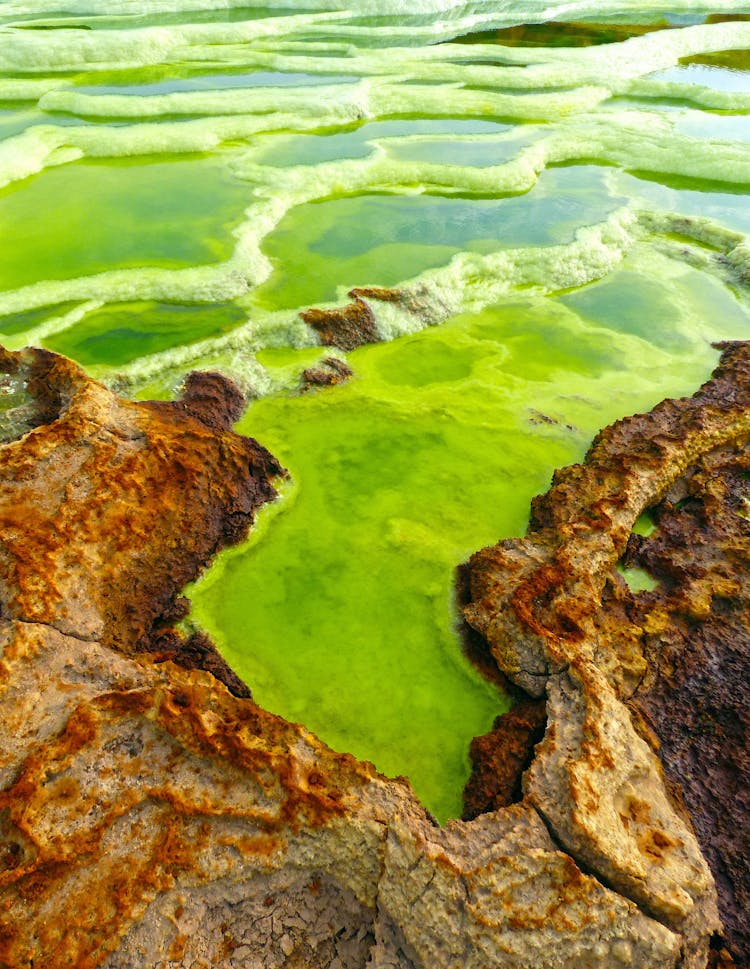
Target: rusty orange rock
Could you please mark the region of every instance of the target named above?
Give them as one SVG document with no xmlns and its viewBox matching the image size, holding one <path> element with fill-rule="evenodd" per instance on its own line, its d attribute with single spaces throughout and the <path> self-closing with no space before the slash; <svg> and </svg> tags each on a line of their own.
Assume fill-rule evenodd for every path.
<svg viewBox="0 0 750 969">
<path fill-rule="evenodd" d="M 186 608 L 179 592 L 219 547 L 242 537 L 282 469 L 266 450 L 229 430 L 242 402 L 219 375 L 191 376 L 180 402 L 139 404 L 122 401 L 69 362 L 38 350 L 0 356 L 14 406 L 0 420 L 0 734 L 0 966 L 10 969 L 124 969 L 338 967 L 570 969 L 705 967 L 717 922 L 713 881 L 687 817 L 663 775 L 648 727 L 648 673 L 662 674 L 639 630 L 658 638 L 670 617 L 654 604 L 639 627 L 630 596 L 611 570 L 642 502 L 652 503 L 703 455 L 739 440 L 747 426 L 746 348 L 729 348 L 716 383 L 688 402 L 660 405 L 674 435 L 664 444 L 662 419 L 636 418 L 636 438 L 653 428 L 653 440 L 640 442 L 633 464 L 596 465 L 613 439 L 604 434 L 589 465 L 559 475 L 560 501 L 538 502 L 531 536 L 475 557 L 471 614 L 504 670 L 545 695 L 546 731 L 522 780 L 522 801 L 440 829 L 421 807 L 406 782 L 387 780 L 370 765 L 329 749 L 308 731 L 261 710 L 204 637 L 184 643 L 174 625 Z M 610 617 L 630 617 L 615 642 L 603 639 Z M 698 584 L 694 614 L 712 614 L 707 590 Z M 638 717 L 625 705 L 640 685 L 644 692 Z M 590 484 L 590 508 L 579 483 Z M 718 943 L 711 958 L 726 961 Z"/>
<path fill-rule="evenodd" d="M 711 879 L 700 849 L 708 856 L 717 882 L 728 947 L 739 966 L 750 964 L 747 929 L 750 898 L 746 814 L 750 767 L 748 744 L 748 661 L 750 530 L 743 516 L 750 433 L 750 346 L 726 343 L 715 375 L 691 399 L 664 401 L 648 414 L 625 419 L 600 433 L 582 464 L 556 472 L 551 490 L 534 501 L 526 539 L 505 541 L 474 556 L 470 566 L 472 600 L 466 608 L 467 620 L 484 635 L 502 672 L 535 695 L 547 694 L 548 729 L 524 780 L 524 791 L 573 855 L 689 940 L 684 965 L 704 966 L 722 946 L 705 928 L 718 928 Z M 623 556 L 661 581 L 656 591 L 632 594 L 615 568 Z M 637 517 L 650 508 L 659 526 L 651 538 L 631 535 Z M 653 749 L 658 749 L 667 777 Z"/>
</svg>

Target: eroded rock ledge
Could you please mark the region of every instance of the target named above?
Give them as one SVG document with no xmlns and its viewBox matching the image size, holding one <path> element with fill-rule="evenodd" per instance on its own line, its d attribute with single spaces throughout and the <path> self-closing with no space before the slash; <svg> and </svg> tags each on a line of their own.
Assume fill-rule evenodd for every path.
<svg viewBox="0 0 750 969">
<path fill-rule="evenodd" d="M 471 602 L 464 611 L 469 621 L 484 636 L 502 672 L 534 696 L 547 696 L 548 729 L 523 780 L 524 798 L 540 812 L 562 846 L 600 878 L 685 938 L 684 965 L 706 965 L 709 929 L 717 926 L 712 880 L 691 829 L 692 818 L 719 887 L 728 944 L 738 965 L 750 965 L 747 929 L 750 897 L 747 822 L 750 764 L 748 756 L 750 595 L 750 524 L 744 513 L 750 467 L 750 344 L 724 344 L 721 363 L 711 379 L 691 399 L 662 401 L 651 413 L 623 420 L 599 434 L 583 463 L 556 472 L 550 492 L 534 500 L 526 539 L 504 541 L 473 556 L 470 565 Z M 632 594 L 615 567 L 625 555 L 624 565 L 645 567 L 660 583 L 654 591 Z M 631 533 L 638 517 L 649 508 L 658 529 L 648 539 Z M 664 782 L 657 754 L 662 758 L 670 782 Z"/>
<path fill-rule="evenodd" d="M 686 814 L 679 810 L 653 747 L 642 736 L 648 697 L 658 697 L 660 627 L 651 620 L 648 638 L 607 638 L 602 612 L 627 610 L 631 600 L 611 570 L 626 548 L 633 521 L 705 455 L 743 444 L 750 422 L 747 348 L 731 347 L 715 380 L 688 402 L 666 403 L 639 421 L 634 454 L 608 470 L 609 454 L 625 454 L 627 420 L 604 433 L 585 465 L 562 473 L 549 496 L 536 503 L 530 537 L 482 552 L 473 560 L 470 620 L 485 634 L 500 667 L 537 696 L 547 695 L 547 730 L 524 777 L 522 801 L 440 829 L 424 812 L 406 783 L 384 779 L 371 766 L 330 750 L 311 734 L 258 708 L 203 643 L 184 644 L 172 624 L 183 611 L 178 592 L 220 546 L 242 537 L 281 469 L 268 452 L 228 430 L 239 403 L 220 377 L 194 377 L 177 404 L 126 404 L 62 359 L 37 351 L 3 355 L 0 365 L 19 401 L 0 450 L 0 965 L 10 967 L 165 967 L 329 967 L 333 969 L 487 969 L 492 965 L 522 969 L 704 966 L 711 935 L 719 929 L 713 880 Z M 641 690 L 643 712 L 635 719 L 628 706 Z"/>
</svg>

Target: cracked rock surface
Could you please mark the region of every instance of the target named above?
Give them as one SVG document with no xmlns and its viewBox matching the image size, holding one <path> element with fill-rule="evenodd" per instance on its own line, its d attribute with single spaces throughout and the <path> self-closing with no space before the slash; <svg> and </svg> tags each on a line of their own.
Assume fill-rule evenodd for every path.
<svg viewBox="0 0 750 969">
<path fill-rule="evenodd" d="M 715 375 L 691 399 L 664 401 L 648 414 L 625 419 L 599 433 L 583 463 L 556 472 L 551 490 L 533 502 L 530 526 L 525 539 L 504 541 L 475 555 L 470 564 L 471 601 L 464 611 L 470 624 L 483 635 L 502 672 L 535 696 L 546 696 L 547 730 L 523 779 L 524 798 L 539 811 L 562 846 L 586 868 L 683 938 L 682 966 L 714 964 L 750 964 L 747 930 L 749 890 L 747 818 L 748 796 L 748 673 L 750 526 L 744 514 L 750 432 L 750 344 L 726 344 Z M 645 567 L 660 582 L 654 592 L 631 593 L 615 567 L 625 555 L 624 565 Z M 638 517 L 648 509 L 659 527 L 648 539 L 631 534 Z M 717 884 L 728 950 L 722 952 L 715 888 Z"/>
<path fill-rule="evenodd" d="M 653 619 L 647 642 L 625 623 L 622 638 L 606 638 L 603 616 L 626 613 L 631 600 L 611 570 L 624 551 L 636 515 L 662 498 L 702 455 L 739 444 L 748 426 L 747 350 L 733 346 L 714 382 L 689 401 L 659 405 L 672 422 L 647 439 L 649 415 L 637 419 L 645 457 L 590 476 L 603 489 L 589 508 L 581 487 L 590 463 L 561 473 L 549 497 L 536 503 L 530 535 L 475 556 L 469 617 L 486 637 L 501 669 L 546 702 L 546 732 L 524 777 L 522 801 L 440 828 L 423 810 L 406 782 L 384 779 L 372 766 L 329 749 L 308 731 L 261 710 L 206 641 L 184 642 L 173 625 L 185 612 L 178 593 L 220 547 L 243 537 L 281 470 L 267 450 L 229 430 L 240 403 L 232 387 L 216 375 L 194 375 L 175 404 L 124 403 L 64 359 L 37 350 L 0 355 L 0 370 L 11 383 L 14 407 L 3 416 L 0 472 L 0 967 L 40 967 L 314 969 L 534 969 L 704 966 L 718 922 L 714 881 L 685 810 L 676 801 L 644 722 L 655 710 L 663 675 L 651 657 L 661 634 Z M 624 422 L 604 434 L 592 453 L 617 451 Z"/>
</svg>

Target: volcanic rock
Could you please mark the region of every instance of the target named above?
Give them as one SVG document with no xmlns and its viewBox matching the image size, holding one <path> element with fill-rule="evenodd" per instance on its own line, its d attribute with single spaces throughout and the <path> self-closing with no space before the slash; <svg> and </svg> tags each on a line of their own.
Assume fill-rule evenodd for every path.
<svg viewBox="0 0 750 969">
<path fill-rule="evenodd" d="M 380 341 L 374 314 L 368 303 L 356 295 L 353 301 L 345 306 L 327 309 L 311 308 L 300 313 L 302 320 L 317 332 L 323 345 L 337 347 L 344 351 L 350 351 L 360 346 Z"/>
<path fill-rule="evenodd" d="M 448 308 L 441 303 L 432 306 L 434 300 L 427 300 L 420 291 L 377 287 L 360 287 L 350 290 L 348 295 L 353 301 L 343 306 L 323 309 L 311 308 L 299 314 L 303 321 L 317 332 L 322 344 L 326 346 L 335 346 L 344 351 L 350 351 L 367 344 L 378 342 L 383 338 L 378 328 L 378 324 L 373 306 L 379 307 L 381 313 L 390 304 L 398 310 L 425 325 L 431 325 L 450 314 Z"/>
<path fill-rule="evenodd" d="M 726 344 L 714 377 L 690 399 L 662 402 L 651 413 L 623 420 L 599 434 L 583 463 L 556 472 L 550 492 L 534 501 L 526 539 L 504 541 L 475 555 L 470 564 L 472 602 L 464 609 L 470 624 L 484 635 L 503 673 L 533 694 L 547 696 L 547 731 L 523 780 L 525 798 L 540 812 L 558 840 L 588 870 L 685 938 L 684 966 L 705 966 L 713 929 L 717 931 L 714 879 L 718 885 L 728 949 L 738 965 L 748 965 L 748 701 L 748 523 L 743 517 L 750 420 L 750 349 L 747 344 Z M 629 547 L 629 562 L 646 568 L 662 582 L 654 592 L 631 594 L 615 567 Z M 660 527 L 651 539 L 630 538 L 637 517 L 651 508 Z M 700 847 L 712 863 L 713 879 Z"/>
<path fill-rule="evenodd" d="M 522 798 L 521 784 L 523 775 L 533 760 L 535 745 L 543 739 L 546 723 L 546 703 L 541 700 L 527 700 L 519 703 L 512 710 L 497 717 L 490 732 L 473 740 L 470 746 L 469 756 L 472 763 L 472 773 L 463 792 L 464 807 L 463 820 L 471 820 L 484 813 L 519 802 Z"/>
<path fill-rule="evenodd" d="M 231 433 L 235 395 L 214 378 L 191 379 L 187 399 L 170 405 L 122 402 L 69 362 L 38 350 L 2 357 L 2 367 L 21 387 L 0 457 L 0 966 L 14 969 L 238 967 L 349 969 L 488 969 L 592 969 L 624 966 L 658 969 L 705 965 L 716 918 L 713 882 L 685 812 L 679 811 L 659 761 L 625 702 L 648 672 L 647 650 L 634 637 L 599 643 L 596 596 L 608 596 L 618 617 L 630 600 L 596 571 L 586 584 L 582 566 L 562 592 L 590 590 L 577 631 L 571 631 L 572 605 L 559 615 L 550 581 L 540 602 L 512 594 L 512 582 L 555 557 L 554 535 L 565 530 L 548 502 L 536 505 L 546 535 L 476 557 L 471 614 L 499 657 L 529 657 L 514 675 L 546 695 L 547 730 L 524 777 L 522 801 L 440 829 L 419 804 L 406 782 L 385 779 L 370 765 L 332 751 L 306 730 L 263 711 L 229 678 L 213 675 L 208 642 L 184 645 L 174 624 L 185 611 L 179 592 L 219 547 L 244 535 L 259 504 L 271 498 L 279 465 L 261 446 Z M 742 425 L 747 350 L 732 347 L 717 378 L 726 400 L 703 388 L 704 403 L 680 402 L 665 410 L 679 414 L 669 461 L 699 421 L 706 433 L 690 459 L 737 438 L 724 424 Z M 659 499 L 688 465 L 673 473 L 655 458 L 647 504 Z M 583 531 L 585 551 L 600 570 L 620 546 Z M 604 501 L 594 506 L 599 528 L 606 528 Z M 521 566 L 517 575 L 497 572 L 497 562 Z M 516 607 L 503 640 L 501 612 Z M 621 515 L 622 548 L 631 528 Z M 512 643 L 516 631 L 531 642 Z"/>
<path fill-rule="evenodd" d="M 740 966 L 750 963 L 750 695 L 748 668 L 750 649 L 750 522 L 747 517 L 750 473 L 750 451 L 732 446 L 705 454 L 681 483 L 651 511 L 657 527 L 649 537 L 636 536 L 630 543 L 627 563 L 644 568 L 661 581 L 657 590 L 637 597 L 631 620 L 640 629 L 649 671 L 630 701 L 659 739 L 661 757 L 669 778 L 678 785 L 716 879 L 729 948 Z"/>
<path fill-rule="evenodd" d="M 353 375 L 353 371 L 345 361 L 335 357 L 326 357 L 318 365 L 305 369 L 302 374 L 302 391 L 305 392 L 317 387 L 333 386 L 349 380 Z"/>
</svg>

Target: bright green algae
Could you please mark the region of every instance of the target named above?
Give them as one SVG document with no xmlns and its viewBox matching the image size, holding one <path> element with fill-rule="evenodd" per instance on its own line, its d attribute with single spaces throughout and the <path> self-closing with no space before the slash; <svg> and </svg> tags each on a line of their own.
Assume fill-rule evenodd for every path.
<svg viewBox="0 0 750 969">
<path fill-rule="evenodd" d="M 453 602 L 455 570 L 478 547 L 524 531 L 530 497 L 547 488 L 552 468 L 580 459 L 596 429 L 623 413 L 650 407 L 666 393 L 686 393 L 705 377 L 715 355 L 700 341 L 674 359 L 636 336 L 619 335 L 581 319 L 559 301 L 518 299 L 390 344 L 364 348 L 348 356 L 357 376 L 347 385 L 301 397 L 265 398 L 252 406 L 238 428 L 262 440 L 289 467 L 294 483 L 259 536 L 244 551 L 227 553 L 192 592 L 195 620 L 208 629 L 263 706 L 310 727 L 333 746 L 372 760 L 386 773 L 407 773 L 424 803 L 440 820 L 460 814 L 460 787 L 468 772 L 467 749 L 472 736 L 486 731 L 508 702 L 461 660 Z M 633 272 L 623 283 L 648 295 L 648 283 Z M 692 284 L 690 274 L 671 290 L 673 301 Z M 672 309 L 671 327 L 679 308 L 665 295 L 664 306 Z M 736 320 L 732 333 L 748 327 L 746 318 Z"/>
<path fill-rule="evenodd" d="M 146 354 L 184 345 L 231 330 L 245 319 L 245 312 L 233 304 L 181 305 L 148 302 L 116 304 L 89 314 L 79 323 L 47 338 L 44 343 L 48 348 L 73 358 L 85 365 L 100 364 L 120 366 Z"/>
<path fill-rule="evenodd" d="M 82 160 L 57 167 L 0 190 L 0 237 L 13 240 L 13 245 L 4 249 L 0 269 L 0 289 L 15 289 L 41 280 L 70 278 L 111 269 L 149 266 L 176 267 L 215 262 L 227 258 L 233 249 L 232 228 L 240 222 L 249 198 L 248 186 L 232 178 L 215 158 L 150 157 L 119 160 Z"/>
</svg>

